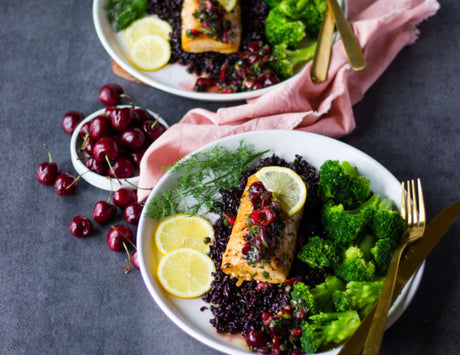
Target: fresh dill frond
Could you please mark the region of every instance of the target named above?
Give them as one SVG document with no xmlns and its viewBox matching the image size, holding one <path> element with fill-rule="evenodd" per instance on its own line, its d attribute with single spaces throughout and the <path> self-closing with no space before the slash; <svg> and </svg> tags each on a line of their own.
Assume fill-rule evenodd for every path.
<svg viewBox="0 0 460 355">
<path fill-rule="evenodd" d="M 220 195 L 220 189 L 226 189 L 239 184 L 242 174 L 250 168 L 253 161 L 269 150 L 255 153 L 253 146 L 240 141 L 238 147 L 233 151 L 226 147 L 218 145 L 208 151 L 195 153 L 180 160 L 168 169 L 177 177 L 168 190 L 163 191 L 148 202 L 145 217 L 162 219 L 167 216 L 179 213 L 185 213 L 196 214 L 209 212 Z"/>
</svg>

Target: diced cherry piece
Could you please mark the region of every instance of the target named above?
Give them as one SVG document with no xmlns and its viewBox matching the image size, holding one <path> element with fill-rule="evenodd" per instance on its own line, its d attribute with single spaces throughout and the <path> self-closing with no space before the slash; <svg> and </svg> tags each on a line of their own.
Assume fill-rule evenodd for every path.
<svg viewBox="0 0 460 355">
<path fill-rule="evenodd" d="M 266 333 L 260 330 L 258 330 L 250 329 L 246 337 L 246 341 L 248 345 L 249 346 L 255 348 L 260 348 L 267 344 L 268 338 Z"/>
<path fill-rule="evenodd" d="M 276 215 L 272 209 L 268 207 L 266 207 L 260 210 L 254 210 L 251 216 L 251 220 L 254 224 L 262 226 L 266 226 L 274 222 L 276 217 Z"/>
<path fill-rule="evenodd" d="M 114 192 L 113 199 L 113 201 L 115 205 L 121 208 L 126 208 L 128 205 L 137 201 L 137 196 L 135 191 L 127 188 L 121 188 Z"/>
<path fill-rule="evenodd" d="M 84 238 L 89 236 L 92 234 L 93 228 L 92 222 L 88 218 L 81 216 L 75 216 L 70 223 L 69 228 L 70 233 L 74 236 L 78 238 Z"/>
<path fill-rule="evenodd" d="M 114 225 L 110 230 L 107 235 L 107 243 L 110 249 L 116 252 L 120 252 L 124 250 L 123 244 L 129 245 L 134 242 L 134 235 L 132 231 L 129 227 L 122 225 Z"/>
<path fill-rule="evenodd" d="M 61 123 L 63 131 L 68 135 L 72 135 L 75 129 L 78 125 L 84 118 L 84 114 L 78 111 L 69 111 L 64 115 Z"/>
</svg>

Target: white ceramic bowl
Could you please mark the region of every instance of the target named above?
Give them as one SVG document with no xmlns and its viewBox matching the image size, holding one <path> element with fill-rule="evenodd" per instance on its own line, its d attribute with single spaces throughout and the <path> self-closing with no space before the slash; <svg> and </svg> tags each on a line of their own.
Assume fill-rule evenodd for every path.
<svg viewBox="0 0 460 355">
<path fill-rule="evenodd" d="M 386 168 L 364 153 L 352 147 L 337 140 L 316 134 L 296 131 L 273 130 L 244 133 L 228 137 L 207 145 L 197 151 L 207 151 L 217 144 L 235 149 L 241 140 L 254 146 L 257 151 L 271 150 L 265 156 L 269 156 L 274 153 L 289 161 L 294 160 L 296 153 L 302 156 L 318 169 L 326 159 L 348 160 L 359 169 L 359 173 L 371 180 L 371 187 L 374 192 L 391 199 L 399 206 L 400 202 L 400 183 Z M 239 354 L 249 354 L 243 337 L 218 334 L 208 321 L 213 317 L 209 310 L 203 312 L 199 309 L 207 304 L 199 298 L 188 300 L 177 298 L 169 294 L 163 289 L 156 276 L 156 267 L 161 257 L 155 246 L 153 234 L 157 221 L 145 217 L 143 212 L 137 231 L 137 242 L 141 274 L 147 288 L 154 300 L 171 321 L 192 337 L 208 346 L 224 353 Z M 407 307 L 413 298 L 421 280 L 424 268 L 424 263 L 408 283 L 390 310 L 387 327 L 394 323 Z M 155 196 L 168 187 L 175 175 L 168 172 L 158 183 L 152 191 L 146 204 Z M 327 354 L 337 354 L 339 347 L 327 352 Z"/>
<path fill-rule="evenodd" d="M 93 5 L 93 20 L 98 38 L 109 55 L 118 65 L 135 78 L 148 85 L 163 91 L 183 97 L 205 101 L 228 102 L 248 99 L 257 97 L 279 86 L 286 81 L 294 80 L 295 76 L 288 79 L 278 84 L 258 90 L 245 92 L 226 94 L 195 92 L 188 88 L 193 87 L 196 79 L 194 75 L 187 73 L 185 67 L 178 64 L 168 65 L 156 71 L 143 71 L 136 68 L 129 60 L 129 47 L 124 36 L 124 31 L 115 33 L 112 27 L 108 21 L 104 7 L 108 0 L 94 0 Z M 346 14 L 346 0 L 338 0 L 339 4 L 341 4 Z"/>
<path fill-rule="evenodd" d="M 71 137 L 70 146 L 71 161 L 77 173 L 86 181 L 97 188 L 109 191 L 115 191 L 122 187 L 130 188 L 132 189 L 139 185 L 139 176 L 135 176 L 130 178 L 116 179 L 107 177 L 96 173 L 90 170 L 85 166 L 84 161 L 88 156 L 86 153 L 79 150 L 83 142 L 83 141 L 79 134 L 82 126 L 96 117 L 103 114 L 105 110 L 105 108 L 93 113 L 85 118 L 76 128 Z M 157 114 L 149 110 L 147 110 L 153 117 L 158 119 L 166 128 L 169 128 L 168 124 Z M 121 105 L 117 107 L 132 107 L 129 105 Z"/>
</svg>

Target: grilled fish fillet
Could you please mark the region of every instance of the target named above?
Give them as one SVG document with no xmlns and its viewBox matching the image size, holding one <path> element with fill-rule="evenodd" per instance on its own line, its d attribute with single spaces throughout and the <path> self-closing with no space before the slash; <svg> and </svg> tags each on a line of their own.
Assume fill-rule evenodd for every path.
<svg viewBox="0 0 460 355">
<path fill-rule="evenodd" d="M 242 30 L 241 19 L 241 8 L 238 0 L 236 6 L 230 13 L 225 13 L 224 20 L 231 22 L 231 28 L 228 33 L 228 40 L 226 43 L 215 39 L 203 33 L 201 33 L 193 38 L 187 37 L 187 31 L 192 30 L 201 31 L 202 29 L 201 25 L 192 14 L 199 8 L 199 0 L 184 0 L 181 13 L 182 23 L 182 30 L 181 34 L 182 40 L 182 47 L 184 51 L 194 53 L 208 52 L 209 51 L 224 53 L 233 53 L 238 51 L 241 41 Z"/>
<path fill-rule="evenodd" d="M 268 260 L 262 260 L 258 262 L 248 263 L 243 254 L 242 250 L 247 241 L 243 238 L 248 232 L 249 228 L 248 223 L 253 207 L 249 193 L 249 187 L 255 182 L 260 180 L 254 175 L 249 177 L 247 184 L 240 201 L 240 205 L 226 249 L 223 255 L 221 268 L 223 272 L 229 275 L 233 278 L 238 278 L 240 282 L 254 280 L 275 283 L 281 283 L 286 280 L 292 264 L 295 252 L 298 226 L 302 217 L 303 210 L 290 217 L 284 216 L 285 227 L 282 233 L 281 239 L 277 246 L 272 257 Z"/>
</svg>

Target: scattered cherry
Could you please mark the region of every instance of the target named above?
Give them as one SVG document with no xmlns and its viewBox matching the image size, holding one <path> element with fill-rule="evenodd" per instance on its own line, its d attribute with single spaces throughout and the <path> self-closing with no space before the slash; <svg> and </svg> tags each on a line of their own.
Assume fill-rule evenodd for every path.
<svg viewBox="0 0 460 355">
<path fill-rule="evenodd" d="M 57 194 L 62 196 L 64 195 L 68 195 L 74 192 L 76 189 L 78 185 L 77 179 L 71 175 L 63 172 L 58 175 L 54 183 L 54 189 Z"/>
<path fill-rule="evenodd" d="M 98 96 L 99 101 L 105 106 L 116 106 L 119 102 L 124 90 L 123 89 L 119 84 L 113 83 L 108 83 L 101 87 Z"/>
<path fill-rule="evenodd" d="M 136 269 L 140 270 L 138 258 L 138 254 L 136 250 L 131 256 L 131 261 L 133 265 Z"/>
<path fill-rule="evenodd" d="M 132 231 L 129 227 L 122 225 L 114 225 L 110 230 L 107 235 L 107 243 L 109 247 L 112 251 L 119 252 L 124 250 L 123 244 L 134 244 L 134 235 Z"/>
<path fill-rule="evenodd" d="M 81 216 L 75 216 L 70 223 L 69 227 L 70 233 L 74 236 L 78 238 L 84 238 L 90 236 L 93 230 L 93 226 L 91 220 L 85 217 Z"/>
<path fill-rule="evenodd" d="M 69 111 L 64 115 L 61 123 L 63 131 L 68 135 L 72 135 L 75 129 L 78 125 L 84 118 L 84 114 L 78 111 Z"/>
<path fill-rule="evenodd" d="M 125 208 L 130 204 L 137 201 L 137 196 L 134 190 L 133 190 L 126 188 L 121 188 L 114 192 L 113 199 L 113 203 L 117 206 L 124 209 Z"/>
<path fill-rule="evenodd" d="M 137 225 L 139 221 L 142 211 L 142 205 L 137 202 L 133 202 L 126 207 L 124 211 L 124 218 L 126 222 L 133 225 Z"/>
<path fill-rule="evenodd" d="M 93 210 L 93 218 L 97 223 L 102 224 L 106 224 L 111 222 L 115 219 L 117 211 L 116 206 L 106 201 L 102 200 L 101 200 L 97 202 L 96 203 Z"/>
<path fill-rule="evenodd" d="M 58 164 L 52 161 L 51 153 L 49 149 L 45 143 L 45 147 L 48 153 L 49 161 L 41 163 L 37 169 L 37 179 L 41 184 L 46 185 L 53 185 L 56 179 L 60 172 L 60 168 L 59 168 Z"/>
</svg>

